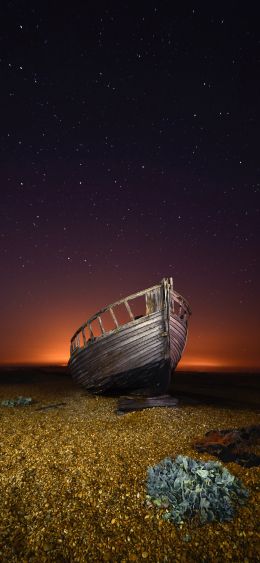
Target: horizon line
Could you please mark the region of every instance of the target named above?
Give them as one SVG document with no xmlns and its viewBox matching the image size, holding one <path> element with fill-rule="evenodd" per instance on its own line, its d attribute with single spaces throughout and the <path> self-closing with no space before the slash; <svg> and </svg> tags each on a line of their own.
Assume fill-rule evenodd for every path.
<svg viewBox="0 0 260 563">
<path fill-rule="evenodd" d="M 179 372 L 183 371 L 188 372 L 227 372 L 234 373 L 238 372 L 251 373 L 260 373 L 260 366 L 236 365 L 224 365 L 201 364 L 196 363 L 192 364 L 190 363 L 187 365 L 183 364 L 177 367 L 174 371 Z M 35 367 L 62 368 L 68 367 L 68 363 L 60 362 L 55 363 L 53 362 L 4 362 L 0 364 L 0 369 L 7 368 L 31 368 Z"/>
</svg>

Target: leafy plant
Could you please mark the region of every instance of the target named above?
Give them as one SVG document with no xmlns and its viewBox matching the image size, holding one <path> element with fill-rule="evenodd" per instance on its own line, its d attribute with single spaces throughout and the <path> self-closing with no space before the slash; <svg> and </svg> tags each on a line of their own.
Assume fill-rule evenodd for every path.
<svg viewBox="0 0 260 563">
<path fill-rule="evenodd" d="M 212 461 L 205 462 L 179 455 L 176 459 L 166 458 L 157 465 L 148 468 L 147 491 L 147 500 L 148 504 L 152 502 L 155 506 L 166 509 L 163 515 L 163 519 L 172 521 L 177 524 L 181 524 L 186 519 L 190 519 L 196 515 L 198 515 L 202 524 L 213 521 L 229 521 L 234 517 L 236 504 L 244 504 L 249 494 L 243 484 L 228 471 L 221 463 Z"/>
<path fill-rule="evenodd" d="M 19 396 L 15 399 L 10 399 L 2 400 L 0 404 L 2 406 L 10 407 L 21 406 L 26 406 L 32 403 L 32 398 L 28 397 L 29 398 L 25 397 Z"/>
</svg>

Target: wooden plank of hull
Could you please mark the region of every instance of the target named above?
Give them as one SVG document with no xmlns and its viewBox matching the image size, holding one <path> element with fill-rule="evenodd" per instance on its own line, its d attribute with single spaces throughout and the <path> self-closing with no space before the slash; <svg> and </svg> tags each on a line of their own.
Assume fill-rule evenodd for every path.
<svg viewBox="0 0 260 563">
<path fill-rule="evenodd" d="M 140 358 L 140 353 L 136 362 L 130 362 L 131 358 L 119 366 L 117 366 L 115 371 L 112 366 L 106 372 L 101 368 L 97 366 L 95 370 L 90 371 L 88 363 L 86 370 L 86 365 L 85 358 L 81 356 L 83 356 L 83 350 L 78 358 L 77 363 L 74 370 L 72 364 L 72 375 L 80 382 L 87 387 L 94 387 L 98 384 L 103 381 L 108 381 L 112 375 L 116 377 L 118 374 L 118 382 L 120 379 L 119 374 L 122 373 L 132 371 L 132 370 L 144 367 L 145 370 L 150 363 L 157 363 L 161 361 L 162 355 L 158 349 L 155 351 L 149 351 L 144 356 Z"/>
<path fill-rule="evenodd" d="M 147 373 L 151 376 L 155 365 L 160 365 L 168 357 L 169 353 L 167 346 L 167 339 L 163 336 L 165 327 L 163 315 L 161 310 L 143 319 L 141 323 L 137 321 L 136 327 L 131 323 L 122 327 L 119 331 L 107 335 L 93 344 L 80 349 L 73 355 L 70 361 L 70 368 L 74 379 L 89 389 L 109 387 L 109 380 L 111 380 L 111 386 L 115 387 L 115 381 L 110 377 L 117 376 L 118 382 L 123 385 L 124 373 L 128 381 L 129 374 L 136 370 L 134 378 L 139 380 L 141 372 L 139 368 L 144 368 L 142 377 L 146 377 L 144 383 L 150 383 L 147 381 Z M 137 385 L 142 386 L 142 380 Z"/>
<path fill-rule="evenodd" d="M 158 320 L 161 320 L 161 327 L 163 322 L 162 312 L 158 311 L 150 315 L 121 326 L 117 329 L 111 332 L 107 332 L 104 336 L 92 342 L 89 342 L 88 346 L 90 347 L 94 345 L 96 350 L 102 350 L 104 346 L 104 340 L 111 347 L 117 346 L 118 338 L 120 333 L 120 346 L 124 339 L 125 338 L 128 342 L 130 338 L 137 339 L 140 331 L 151 330 L 154 326 L 158 326 Z"/>
<path fill-rule="evenodd" d="M 187 327 L 186 322 L 182 320 L 179 316 L 174 313 L 170 312 L 169 326 L 170 336 L 170 354 L 172 370 L 173 368 L 174 370 L 181 358 L 186 343 L 187 337 Z"/>
<path fill-rule="evenodd" d="M 105 364 L 104 368 L 109 363 L 115 363 L 115 367 L 119 359 L 129 351 L 127 350 L 137 345 L 139 341 L 148 337 L 156 337 L 159 339 L 161 334 L 164 330 L 163 320 L 161 314 L 155 315 L 153 315 L 153 319 L 147 319 L 147 323 L 143 322 L 141 325 L 133 326 L 133 324 L 123 326 L 120 330 L 105 336 L 96 341 L 90 342 L 86 349 L 87 356 L 89 364 L 100 363 L 103 359 Z"/>
<path fill-rule="evenodd" d="M 82 356 L 84 350 L 84 360 L 88 367 L 89 372 L 100 369 L 111 372 L 111 367 L 116 374 L 118 364 L 125 360 L 129 361 L 131 354 L 135 355 L 135 351 L 137 352 L 142 345 L 144 354 L 147 346 L 152 339 L 154 345 L 162 340 L 161 335 L 163 331 L 163 323 L 160 315 L 153 319 L 153 323 L 149 320 L 146 325 L 139 326 L 134 330 L 134 326 L 125 326 L 116 334 L 110 334 L 96 342 L 91 343 L 86 348 L 78 350 L 72 357 L 77 359 Z"/>
<path fill-rule="evenodd" d="M 169 359 L 156 362 L 150 362 L 143 366 L 133 369 L 128 369 L 116 374 L 111 374 L 107 377 L 103 377 L 100 381 L 94 380 L 96 381 L 85 380 L 79 377 L 73 377 L 76 383 L 83 385 L 88 391 L 97 394 L 117 394 L 133 392 L 149 396 L 165 393 L 169 389 L 171 368 Z"/>
</svg>

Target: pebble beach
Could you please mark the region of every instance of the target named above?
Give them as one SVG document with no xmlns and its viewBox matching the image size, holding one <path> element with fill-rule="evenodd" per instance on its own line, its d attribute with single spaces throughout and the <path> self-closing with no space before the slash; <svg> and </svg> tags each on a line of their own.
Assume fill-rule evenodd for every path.
<svg viewBox="0 0 260 563">
<path fill-rule="evenodd" d="M 39 380 L 8 382 L 8 378 L 0 387 L 0 401 L 18 396 L 33 397 L 32 405 L 9 408 L 0 406 L 1 443 L 0 452 L 0 502 L 1 508 L 0 531 L 0 562 L 126 562 L 130 561 L 165 562 L 253 562 L 259 560 L 259 486 L 260 467 L 245 468 L 233 462 L 224 464 L 232 474 L 239 478 L 249 491 L 249 499 L 245 506 L 239 508 L 234 519 L 230 522 L 200 525 L 192 521 L 177 526 L 162 519 L 160 509 L 146 507 L 146 482 L 148 466 L 156 464 L 166 457 L 174 458 L 180 454 L 202 460 L 217 459 L 207 454 L 198 454 L 191 445 L 197 437 L 214 428 L 221 429 L 259 424 L 259 410 L 256 405 L 251 408 L 233 407 L 205 404 L 180 403 L 177 408 L 153 408 L 121 415 L 117 414 L 117 398 L 92 396 L 74 384 L 69 378 L 47 373 Z M 41 409 L 55 403 L 61 406 Z"/>
</svg>

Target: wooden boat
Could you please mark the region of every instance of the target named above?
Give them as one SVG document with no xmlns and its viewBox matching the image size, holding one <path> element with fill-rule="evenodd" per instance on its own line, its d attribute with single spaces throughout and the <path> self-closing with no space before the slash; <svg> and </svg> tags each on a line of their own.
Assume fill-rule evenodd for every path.
<svg viewBox="0 0 260 563">
<path fill-rule="evenodd" d="M 102 309 L 90 318 L 76 331 L 71 340 L 69 367 L 74 380 L 83 386 L 90 392 L 97 394 L 134 392 L 149 395 L 159 395 L 166 392 L 169 386 L 172 372 L 178 364 L 185 346 L 187 337 L 187 323 L 191 312 L 188 302 L 174 290 L 172 278 L 164 278 L 161 283 L 120 300 Z"/>
</svg>

